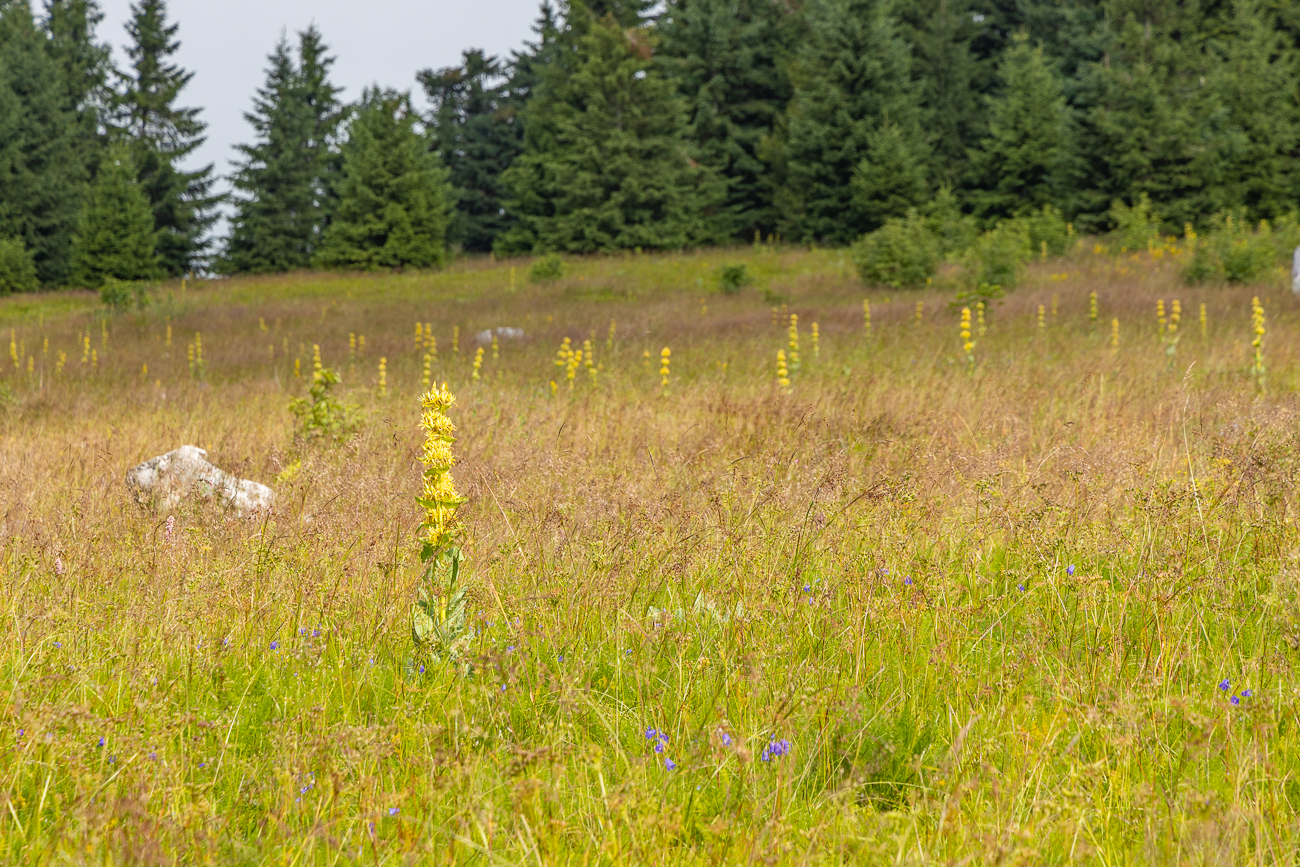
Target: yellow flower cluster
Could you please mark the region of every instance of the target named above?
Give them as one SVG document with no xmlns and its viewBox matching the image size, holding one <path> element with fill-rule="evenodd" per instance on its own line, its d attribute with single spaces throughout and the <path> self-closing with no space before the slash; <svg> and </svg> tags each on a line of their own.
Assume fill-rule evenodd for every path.
<svg viewBox="0 0 1300 867">
<path fill-rule="evenodd" d="M 798 315 L 792 312 L 789 316 L 788 342 L 789 352 L 788 358 L 789 362 L 789 367 L 793 370 L 798 370 L 800 366 L 799 355 L 799 344 Z"/>
<path fill-rule="evenodd" d="M 818 323 L 813 322 L 811 326 L 811 338 L 812 350 L 814 359 L 819 358 L 819 328 Z"/>
<path fill-rule="evenodd" d="M 975 344 L 971 340 L 972 335 L 971 328 L 971 310 L 967 307 L 963 307 L 961 311 L 960 330 L 960 335 L 962 342 L 964 352 L 966 353 L 968 364 L 973 367 L 974 363 L 973 350 Z"/>
<path fill-rule="evenodd" d="M 1098 304 L 1097 293 L 1094 291 L 1090 293 L 1089 306 L 1089 314 L 1090 324 L 1094 327 L 1097 321 L 1099 311 Z"/>
<path fill-rule="evenodd" d="M 1158 334 L 1164 335 L 1167 325 L 1167 320 L 1165 306 L 1163 299 L 1158 299 L 1157 305 Z"/>
<path fill-rule="evenodd" d="M 1265 332 L 1265 317 L 1264 310 L 1257 296 L 1252 299 L 1252 329 L 1253 335 L 1252 346 L 1254 350 L 1254 363 L 1252 369 L 1252 374 L 1257 380 L 1260 388 L 1263 389 L 1265 371 L 1263 351 L 1263 343 Z"/>
<path fill-rule="evenodd" d="M 659 372 L 661 379 L 661 387 L 666 389 L 669 383 L 671 351 L 669 347 L 663 347 L 661 354 L 661 367 Z"/>
<path fill-rule="evenodd" d="M 425 510 L 425 527 L 427 543 L 437 549 L 445 546 L 456 529 L 455 518 L 456 510 L 463 501 L 457 492 L 450 471 L 455 462 L 450 445 L 454 442 L 455 428 L 446 413 L 454 402 L 454 396 L 443 386 L 434 385 L 421 397 L 422 413 L 420 424 L 425 436 L 420 459 L 425 467 L 423 474 L 423 487 L 420 501 Z"/>
</svg>

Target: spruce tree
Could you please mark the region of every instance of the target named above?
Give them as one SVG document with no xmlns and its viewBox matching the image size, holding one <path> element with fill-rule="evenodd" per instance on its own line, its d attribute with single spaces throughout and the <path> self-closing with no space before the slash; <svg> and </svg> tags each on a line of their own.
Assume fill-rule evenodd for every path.
<svg viewBox="0 0 1300 867">
<path fill-rule="evenodd" d="M 69 109 L 64 78 L 59 67 L 50 54 L 48 36 L 37 27 L 30 8 L 23 1 L 0 4 L 0 238 L 18 238 L 32 257 L 41 283 L 54 286 L 65 282 L 69 274 L 71 244 L 86 187 L 85 165 L 78 139 L 80 129 L 77 114 Z"/>
<path fill-rule="evenodd" d="M 73 282 L 96 289 L 109 277 L 121 280 L 143 280 L 161 276 L 162 264 L 157 252 L 157 238 L 151 209 L 137 178 L 128 147 L 118 145 L 107 149 L 90 192 L 73 247 Z"/>
<path fill-rule="evenodd" d="M 1263 17 L 1259 4 L 1250 0 L 1237 0 L 1223 26 L 1215 30 L 1206 44 L 1207 72 L 1197 116 L 1203 119 L 1201 141 L 1208 145 L 1197 151 L 1191 168 L 1207 181 L 1197 209 L 1203 215 L 1244 207 L 1256 218 L 1270 218 L 1295 211 L 1300 188 L 1300 59 L 1296 48 Z"/>
<path fill-rule="evenodd" d="M 97 4 L 91 0 L 46 0 L 44 25 L 48 36 L 48 52 L 60 71 L 65 110 L 76 117 L 79 161 L 86 176 L 91 177 L 102 156 L 106 144 L 112 98 L 109 88 L 109 76 L 112 70 L 110 46 L 96 41 L 95 29 L 104 17 Z"/>
<path fill-rule="evenodd" d="M 785 163 L 786 185 L 781 196 L 784 232 L 792 239 L 844 244 L 879 226 L 879 209 L 874 203 L 854 198 L 851 180 L 864 159 L 878 165 L 892 158 L 879 148 L 895 144 L 889 135 L 877 134 L 892 125 L 907 147 L 922 160 L 929 159 L 921 132 L 918 89 L 911 76 L 910 49 L 889 17 L 887 0 L 816 0 L 808 5 L 810 35 L 798 57 L 798 69 L 782 155 Z"/>
<path fill-rule="evenodd" d="M 448 170 L 457 201 L 448 241 L 474 253 L 491 251 L 494 240 L 514 222 L 504 211 L 505 192 L 500 176 L 522 150 L 521 123 L 512 103 L 506 72 L 498 58 L 485 56 L 482 51 L 470 50 L 464 53 L 462 66 L 422 71 L 416 75 L 432 105 L 429 125 L 434 149 Z"/>
<path fill-rule="evenodd" d="M 1070 148 L 1067 109 L 1059 80 L 1040 47 L 1031 46 L 1025 34 L 1018 35 L 1003 57 L 999 70 L 1001 92 L 987 100 L 989 134 L 971 160 L 975 187 L 971 194 L 977 213 L 987 218 L 1001 218 L 1035 210 L 1058 201 L 1069 169 Z"/>
<path fill-rule="evenodd" d="M 927 159 L 930 153 L 917 136 L 905 136 L 894 124 L 884 123 L 868 136 L 866 155 L 855 170 L 850 183 L 853 204 L 869 229 L 878 227 L 891 217 L 901 217 L 927 203 L 931 197 L 931 186 L 928 176 Z"/>
<path fill-rule="evenodd" d="M 126 28 L 132 42 L 126 49 L 132 65 L 129 72 L 121 75 L 123 89 L 119 101 L 120 122 L 133 141 L 135 161 L 139 177 L 151 205 L 158 234 L 158 248 L 167 274 L 180 275 L 203 264 L 210 241 L 205 235 L 216 218 L 215 207 L 219 199 L 212 195 L 213 165 L 193 171 L 181 170 L 180 163 L 204 142 L 205 123 L 197 119 L 201 109 L 178 107 L 175 102 L 194 74 L 168 61 L 181 44 L 175 38 L 179 24 L 167 25 L 165 0 L 141 0 L 131 6 L 132 16 Z"/>
<path fill-rule="evenodd" d="M 237 193 L 225 255 L 218 267 L 227 272 L 277 272 L 308 267 L 324 228 L 328 204 L 327 187 L 335 171 L 332 147 L 341 115 L 336 88 L 328 82 L 327 72 L 334 59 L 327 57 L 318 32 L 312 28 L 299 34 L 299 63 L 295 66 L 287 41 L 282 38 L 268 59 L 267 80 L 254 103 L 254 111 L 244 115 L 259 136 L 256 144 L 236 146 L 244 158 L 232 180 Z"/>
<path fill-rule="evenodd" d="M 505 253 L 560 251 L 590 252 L 638 247 L 662 249 L 719 241 L 726 229 L 715 220 L 723 191 L 712 171 L 692 163 L 681 100 L 651 60 L 645 31 L 625 32 L 612 15 L 596 21 L 568 22 L 575 32 L 572 70 L 554 69 L 526 112 L 527 149 L 503 176 L 513 195 L 510 206 L 520 223 L 498 242 L 497 251 Z"/>
<path fill-rule="evenodd" d="M 689 134 L 700 160 L 727 182 L 727 194 L 721 218 L 730 221 L 728 235 L 745 241 L 756 232 L 765 235 L 776 230 L 775 178 L 763 154 L 764 143 L 776 130 L 792 92 L 788 74 L 789 59 L 799 41 L 802 19 L 774 0 L 671 0 L 657 24 L 662 43 L 655 56 L 685 98 L 689 113 Z"/>
<path fill-rule="evenodd" d="M 439 266 L 445 261 L 450 192 L 447 174 L 414 126 L 418 119 L 409 104 L 408 95 L 368 88 L 348 129 L 348 139 L 342 149 L 341 171 L 337 184 L 338 203 L 314 260 L 319 267 L 367 270 L 386 268 Z"/>
</svg>

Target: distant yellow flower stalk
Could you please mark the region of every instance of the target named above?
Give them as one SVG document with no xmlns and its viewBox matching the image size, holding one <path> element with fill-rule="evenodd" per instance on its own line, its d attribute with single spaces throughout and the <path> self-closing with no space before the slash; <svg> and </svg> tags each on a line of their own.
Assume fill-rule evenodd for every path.
<svg viewBox="0 0 1300 867">
<path fill-rule="evenodd" d="M 650 370 L 652 357 L 650 350 L 646 349 L 643 353 L 643 367 L 648 371 Z"/>
<path fill-rule="evenodd" d="M 788 343 L 789 353 L 788 355 L 789 365 L 791 370 L 797 371 L 800 367 L 799 348 L 798 315 L 792 312 L 789 316 Z"/>
<path fill-rule="evenodd" d="M 553 398 L 558 392 L 558 386 L 555 380 L 551 380 L 550 383 L 551 394 Z"/>
<path fill-rule="evenodd" d="M 431 372 L 432 356 L 427 353 L 423 356 L 422 379 L 422 386 L 426 391 L 431 385 Z"/>
<path fill-rule="evenodd" d="M 89 331 L 83 335 L 83 351 L 82 364 L 86 364 L 89 362 L 91 349 L 90 346 L 90 342 Z"/>
<path fill-rule="evenodd" d="M 364 334 L 360 334 L 358 337 L 358 354 L 364 357 L 366 350 L 366 342 Z"/>
<path fill-rule="evenodd" d="M 1059 302 L 1059 295 L 1054 293 L 1051 300 L 1051 314 L 1054 320 L 1058 316 Z M 1045 248 L 1046 242 L 1045 241 L 1044 246 Z"/>
<path fill-rule="evenodd" d="M 499 360 L 499 348 L 498 337 L 494 331 L 492 338 L 492 357 L 494 361 Z"/>
<path fill-rule="evenodd" d="M 915 309 L 914 320 L 914 324 L 919 326 L 922 322 L 923 318 L 924 305 L 924 301 L 917 301 Z"/>
<path fill-rule="evenodd" d="M 1181 317 L 1181 309 L 1180 300 L 1176 299 L 1172 303 L 1172 308 L 1168 330 L 1171 337 L 1176 335 L 1179 325 Z"/>
<path fill-rule="evenodd" d="M 148 373 L 147 362 L 142 365 L 142 378 L 147 380 Z"/>
<path fill-rule="evenodd" d="M 472 380 L 480 380 L 480 371 L 483 362 L 484 348 L 480 345 L 477 349 L 473 363 L 472 376 Z"/>
<path fill-rule="evenodd" d="M 97 350 L 92 349 L 91 356 L 91 366 L 92 370 L 97 369 L 98 359 L 98 354 Z"/>
<path fill-rule="evenodd" d="M 565 375 L 569 390 L 573 389 L 576 376 L 576 371 L 582 360 L 582 350 L 575 351 L 570 349 L 566 355 L 565 366 Z"/>
<path fill-rule="evenodd" d="M 1097 293 L 1094 291 L 1090 293 L 1089 306 L 1089 314 L 1090 326 L 1095 328 L 1098 318 L 1099 311 L 1098 304 Z"/>
<path fill-rule="evenodd" d="M 420 349 L 423 341 L 423 330 L 422 325 L 418 320 L 415 324 L 414 344 L 417 351 Z"/>
<path fill-rule="evenodd" d="M 436 338 L 429 334 L 427 342 L 427 353 L 432 359 L 436 360 L 438 356 L 437 345 Z"/>
<path fill-rule="evenodd" d="M 301 358 L 295 358 L 294 365 L 294 378 L 301 378 Z"/>
<path fill-rule="evenodd" d="M 607 350 L 612 350 L 616 331 L 616 324 L 615 320 L 611 320 L 606 341 L 606 346 Z"/>
<path fill-rule="evenodd" d="M 969 367 L 973 370 L 974 364 L 974 358 L 973 354 L 974 344 L 971 339 L 972 335 L 971 328 L 971 312 L 969 307 L 963 307 L 961 312 L 960 329 L 960 335 L 962 342 L 963 350 L 966 354 Z"/>
<path fill-rule="evenodd" d="M 194 364 L 196 373 L 202 377 L 204 370 L 204 363 L 202 355 L 202 350 L 201 333 L 196 331 L 194 344 L 195 352 L 195 357 Z"/>
<path fill-rule="evenodd" d="M 29 355 L 27 363 L 27 372 L 29 375 L 34 373 L 34 356 Z"/>
<path fill-rule="evenodd" d="M 985 303 L 981 300 L 976 303 L 978 336 L 982 338 L 986 335 L 985 308 Z"/>
<path fill-rule="evenodd" d="M 1199 310 L 1199 322 L 1201 335 L 1203 339 L 1207 337 L 1208 331 L 1208 325 L 1206 304 L 1201 302 Z"/>
<path fill-rule="evenodd" d="M 864 299 L 863 302 L 864 328 L 864 334 L 870 338 L 872 325 L 871 320 L 871 311 L 869 299 Z"/>
<path fill-rule="evenodd" d="M 1045 331 L 1046 321 L 1044 305 L 1039 305 L 1038 310 L 1037 325 L 1040 333 Z"/>
<path fill-rule="evenodd" d="M 659 372 L 661 379 L 661 387 L 666 389 L 669 383 L 670 373 L 670 360 L 671 352 L 670 348 L 665 346 L 661 352 L 661 367 Z"/>
<path fill-rule="evenodd" d="M 45 337 L 43 340 L 43 347 L 42 351 L 43 355 L 48 354 L 49 350 L 49 338 Z"/>
<path fill-rule="evenodd" d="M 349 358 L 350 360 L 354 359 L 357 351 L 357 339 L 355 333 L 349 333 Z"/>
<path fill-rule="evenodd" d="M 10 356 L 15 370 L 19 369 L 19 356 L 15 329 L 11 329 L 11 337 L 9 345 Z"/>
<path fill-rule="evenodd" d="M 426 544 L 435 549 L 446 547 L 458 528 L 455 521 L 456 510 L 464 502 L 457 492 L 450 471 L 455 462 L 451 448 L 455 428 L 446 413 L 455 400 L 445 385 L 432 387 L 421 396 L 422 413 L 420 426 L 426 436 L 420 459 L 424 466 L 422 494 L 419 501 L 425 512 L 424 531 Z"/>
<path fill-rule="evenodd" d="M 259 317 L 259 330 L 263 332 L 269 331 L 265 323 L 264 317 Z"/>
<path fill-rule="evenodd" d="M 777 381 L 780 388 L 784 393 L 790 391 L 790 382 L 785 351 L 780 348 L 777 353 Z"/>
<path fill-rule="evenodd" d="M 107 320 L 101 320 L 101 348 L 106 349 L 108 342 L 108 335 Z"/>
<path fill-rule="evenodd" d="M 779 324 L 779 311 L 777 307 L 772 307 L 771 312 L 772 326 L 776 328 Z"/>
<path fill-rule="evenodd" d="M 60 350 L 56 365 L 55 374 L 60 376 L 67 361 L 67 354 Z"/>
<path fill-rule="evenodd" d="M 569 356 L 572 352 L 571 347 L 571 338 L 565 337 L 560 348 L 557 350 L 556 357 L 554 362 L 555 366 L 563 369 L 567 365 Z"/>
<path fill-rule="evenodd" d="M 170 320 L 168 320 L 167 324 L 165 342 L 165 348 L 170 349 L 172 342 L 172 326 Z"/>
<path fill-rule="evenodd" d="M 1252 327 L 1253 335 L 1252 346 L 1254 350 L 1254 361 L 1251 372 L 1256 379 L 1259 389 L 1263 392 L 1266 372 L 1264 364 L 1263 346 L 1265 331 L 1265 317 L 1264 310 L 1257 296 L 1252 299 Z"/>
<path fill-rule="evenodd" d="M 313 343 L 313 381 L 318 381 L 322 374 L 323 367 L 322 363 L 320 346 Z"/>
<path fill-rule="evenodd" d="M 453 354 L 459 356 L 459 325 L 453 327 Z"/>
<path fill-rule="evenodd" d="M 1119 344 L 1119 322 L 1118 318 L 1113 318 L 1111 325 L 1111 340 L 1110 344 L 1112 348 L 1118 348 Z"/>
<path fill-rule="evenodd" d="M 386 369 L 386 357 L 381 357 L 379 361 L 378 372 L 378 395 L 382 398 L 387 396 Z"/>
<path fill-rule="evenodd" d="M 1157 303 L 1157 309 L 1158 331 L 1159 335 L 1164 335 L 1167 327 L 1167 318 L 1163 299 L 1159 299 Z"/>
<path fill-rule="evenodd" d="M 424 325 L 423 347 L 427 349 L 432 348 L 437 339 L 433 335 L 431 323 L 427 322 Z"/>
<path fill-rule="evenodd" d="M 591 340 L 588 339 L 583 341 L 583 358 L 585 367 L 589 370 L 594 370 L 594 353 Z"/>
</svg>

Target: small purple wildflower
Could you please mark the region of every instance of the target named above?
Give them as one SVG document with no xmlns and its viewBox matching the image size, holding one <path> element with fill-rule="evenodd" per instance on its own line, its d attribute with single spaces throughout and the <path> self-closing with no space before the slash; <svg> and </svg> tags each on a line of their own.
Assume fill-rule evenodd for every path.
<svg viewBox="0 0 1300 867">
<path fill-rule="evenodd" d="M 1019 592 L 1025 592 L 1025 587 L 1023 584 L 1019 584 L 1018 583 L 1017 588 Z"/>
<path fill-rule="evenodd" d="M 1067 576 L 1072 577 L 1075 573 L 1075 567 L 1072 563 L 1071 565 L 1067 566 L 1066 572 Z"/>
<path fill-rule="evenodd" d="M 720 741 L 724 747 L 730 747 L 734 741 L 729 734 L 719 728 L 719 737 Z"/>
<path fill-rule="evenodd" d="M 1245 689 L 1241 691 L 1241 696 L 1245 698 L 1249 698 L 1253 696 L 1253 690 L 1249 689 Z"/>
<path fill-rule="evenodd" d="M 809 584 L 805 584 L 803 588 L 804 592 L 806 593 L 810 593 L 811 591 L 811 587 Z"/>
<path fill-rule="evenodd" d="M 149 754 L 149 758 L 156 761 L 157 760 L 157 756 L 156 751 L 151 751 Z"/>
<path fill-rule="evenodd" d="M 273 640 L 270 644 L 270 649 L 274 651 L 279 649 L 279 640 Z"/>
<path fill-rule="evenodd" d="M 396 815 L 400 812 L 400 808 L 396 807 L 390 807 L 387 814 L 391 817 Z"/>
<path fill-rule="evenodd" d="M 677 769 L 677 764 L 670 758 L 665 757 L 665 766 L 667 770 L 671 771 Z"/>
<path fill-rule="evenodd" d="M 200 762 L 198 766 L 200 769 L 205 767 L 207 763 L 206 762 Z"/>
<path fill-rule="evenodd" d="M 102 748 L 105 744 L 105 739 L 101 736 L 98 741 L 98 746 Z"/>
<path fill-rule="evenodd" d="M 54 648 L 59 649 L 62 647 L 61 642 L 53 642 L 53 644 Z"/>
<path fill-rule="evenodd" d="M 654 745 L 654 752 L 662 754 L 665 749 L 665 744 L 661 741 L 657 741 Z"/>
<path fill-rule="evenodd" d="M 644 734 L 645 738 L 650 739 L 654 738 L 658 735 L 658 731 L 653 728 L 647 728 Z"/>
<path fill-rule="evenodd" d="M 1240 705 L 1240 699 L 1237 695 L 1233 695 L 1230 699 L 1230 703 L 1234 705 Z"/>
<path fill-rule="evenodd" d="M 1229 679 L 1225 678 L 1222 682 L 1218 684 L 1218 688 L 1222 691 L 1226 692 L 1230 690 L 1231 684 Z"/>
<path fill-rule="evenodd" d="M 419 673 L 421 674 L 425 673 L 425 667 L 422 663 L 419 668 Z"/>
<path fill-rule="evenodd" d="M 913 582 L 910 577 L 905 577 L 902 583 L 906 586 L 911 586 Z"/>
</svg>

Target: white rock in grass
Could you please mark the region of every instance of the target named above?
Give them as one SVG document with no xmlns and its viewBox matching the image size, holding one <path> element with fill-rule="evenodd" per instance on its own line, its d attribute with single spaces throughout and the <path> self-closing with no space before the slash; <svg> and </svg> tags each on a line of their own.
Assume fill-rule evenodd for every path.
<svg viewBox="0 0 1300 867">
<path fill-rule="evenodd" d="M 501 341 L 507 341 L 522 340 L 526 334 L 523 329 L 512 327 L 499 327 L 495 329 L 488 329 L 477 333 L 475 338 L 477 343 L 484 345 L 490 345 L 494 335 Z"/>
<path fill-rule="evenodd" d="M 205 450 L 191 445 L 186 445 L 133 467 L 126 475 L 126 482 L 138 502 L 167 510 L 173 509 L 189 496 L 219 500 L 223 505 L 242 514 L 254 510 L 269 510 L 274 500 L 274 492 L 268 487 L 256 482 L 240 479 L 210 463 Z"/>
</svg>

